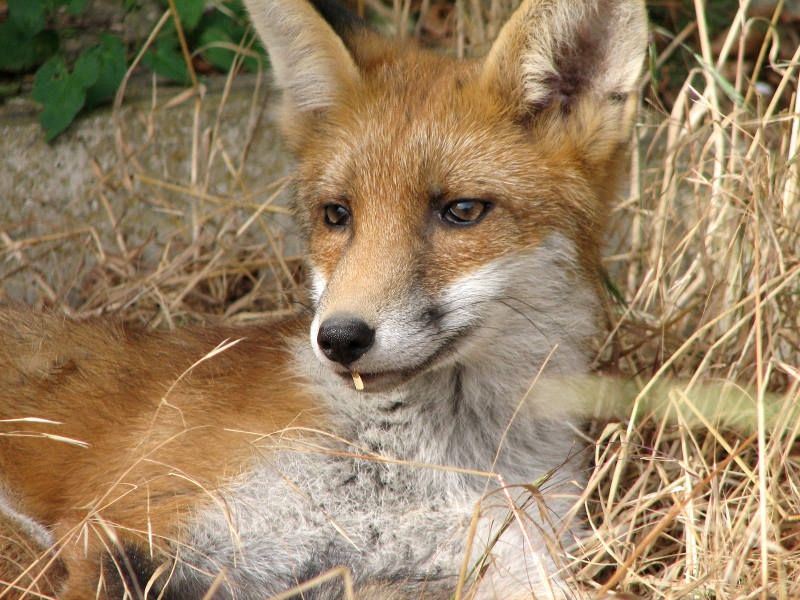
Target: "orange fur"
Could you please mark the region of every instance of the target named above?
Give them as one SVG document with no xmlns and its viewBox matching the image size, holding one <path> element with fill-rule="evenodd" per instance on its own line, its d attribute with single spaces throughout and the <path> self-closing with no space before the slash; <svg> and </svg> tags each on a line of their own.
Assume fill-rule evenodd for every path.
<svg viewBox="0 0 800 600">
<path fill-rule="evenodd" d="M 378 45 L 373 32 L 363 32 L 350 41 L 361 77 L 341 93 L 347 98 L 322 113 L 284 120 L 285 135 L 298 159 L 298 195 L 323 203 L 344 198 L 360 217 L 361 239 L 366 243 L 346 254 L 347 265 L 341 263 L 344 246 L 351 243 L 346 237 L 330 235 L 313 213 L 320 208 L 310 203 L 299 206 L 301 219 L 311 221 L 310 250 L 314 263 L 327 276 L 335 270 L 345 286 L 335 296 L 353 306 L 373 305 L 403 278 L 396 270 L 409 265 L 405 257 L 416 253 L 413 238 L 418 235 L 419 217 L 433 199 L 482 198 L 497 201 L 499 209 L 492 226 L 462 231 L 458 236 L 433 229 L 424 253 L 437 279 L 427 283 L 434 290 L 503 254 L 537 246 L 550 232 L 559 231 L 574 239 L 587 281 L 597 281 L 601 244 L 611 198 L 615 191 L 636 104 L 635 94 L 620 102 L 591 96 L 579 102 L 565 119 L 560 106 L 547 107 L 533 119 L 509 100 L 507 76 L 494 62 L 448 60 L 402 42 Z M 408 231 L 404 239 L 395 239 L 382 232 Z M 378 198 L 384 207 L 382 211 L 368 210 Z M 354 172 L 346 166 L 355 162 L 360 168 Z M 375 119 L 376 107 L 380 107 L 380 120 Z"/>
<path fill-rule="evenodd" d="M 58 556 L 69 573 L 69 598 L 94 597 L 101 554 L 133 539 L 153 547 L 156 556 L 162 540 L 177 536 L 181 515 L 213 500 L 213 492 L 225 478 L 235 476 L 253 455 L 265 452 L 303 426 L 324 424 L 324 418 L 291 371 L 286 338 L 308 326 L 298 321 L 240 329 L 222 328 L 185 329 L 177 332 L 146 332 L 113 322 L 74 322 L 21 310 L 3 309 L 0 318 L 4 342 L 0 350 L 0 470 L 18 502 L 17 510 L 52 527 L 53 538 L 64 543 Z M 225 341 L 237 342 L 207 361 L 202 359 Z M 48 421 L 20 421 L 29 418 Z"/>
</svg>

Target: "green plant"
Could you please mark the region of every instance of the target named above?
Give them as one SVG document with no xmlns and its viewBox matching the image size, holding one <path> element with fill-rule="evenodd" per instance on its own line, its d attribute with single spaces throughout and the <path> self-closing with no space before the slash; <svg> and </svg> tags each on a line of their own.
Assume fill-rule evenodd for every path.
<svg viewBox="0 0 800 600">
<path fill-rule="evenodd" d="M 79 18 L 87 12 L 88 0 L 7 0 L 7 19 L 0 24 L 0 70 L 17 78 L 35 70 L 32 98 L 44 106 L 40 119 L 48 142 L 66 129 L 81 111 L 90 109 L 110 99 L 116 93 L 130 65 L 128 49 L 117 35 L 103 31 L 74 58 L 63 49 L 63 42 L 70 34 L 69 19 Z M 237 50 L 247 31 L 247 20 L 241 0 L 220 0 L 211 7 L 203 0 L 158 0 L 164 9 L 173 13 L 143 56 L 143 64 L 164 79 L 181 83 L 190 83 L 194 69 L 193 61 L 199 60 L 206 70 L 229 71 L 236 63 Z M 106 0 L 112 4 L 124 5 L 129 12 L 141 9 L 127 0 Z M 246 56 L 241 67 L 247 69 L 256 69 L 256 58 Z M 181 26 L 176 26 L 175 14 Z"/>
<path fill-rule="evenodd" d="M 145 54 L 142 61 L 160 76 L 171 81 L 187 84 L 191 79 L 189 67 L 181 49 L 180 34 L 184 35 L 188 48 L 194 49 L 211 68 L 226 72 L 233 68 L 240 45 L 247 31 L 248 22 L 244 8 L 240 0 L 229 0 L 216 6 L 215 10 L 204 10 L 206 4 L 201 0 L 174 0 L 174 5 L 180 20 L 181 32 L 179 33 L 173 20 L 160 31 L 153 46 Z M 243 67 L 252 70 L 258 67 L 256 61 L 253 57 L 245 57 Z M 169 0 L 159 0 L 164 5 L 169 7 Z"/>
<path fill-rule="evenodd" d="M 49 13 L 64 6 L 69 14 L 78 15 L 86 9 L 87 0 L 7 0 L 8 18 L 0 24 L 0 71 L 16 73 L 24 72 L 40 64 L 58 50 L 59 38 L 56 32 L 45 27 Z"/>
<path fill-rule="evenodd" d="M 103 33 L 98 44 L 82 51 L 70 71 L 64 57 L 59 54 L 54 55 L 37 70 L 34 81 L 33 98 L 45 107 L 39 119 L 49 141 L 66 129 L 83 108 L 91 108 L 107 100 L 115 93 L 121 82 L 127 69 L 125 48 L 119 39 L 111 34 Z"/>
</svg>

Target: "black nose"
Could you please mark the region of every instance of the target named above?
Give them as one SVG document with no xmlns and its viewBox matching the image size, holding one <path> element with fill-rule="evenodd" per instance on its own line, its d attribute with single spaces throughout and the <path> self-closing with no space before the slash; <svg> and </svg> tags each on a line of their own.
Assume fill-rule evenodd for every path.
<svg viewBox="0 0 800 600">
<path fill-rule="evenodd" d="M 353 362 L 367 352 L 373 343 L 376 332 L 363 320 L 353 317 L 330 317 L 322 322 L 318 331 L 317 340 L 318 345 L 327 358 L 346 366 Z"/>
</svg>

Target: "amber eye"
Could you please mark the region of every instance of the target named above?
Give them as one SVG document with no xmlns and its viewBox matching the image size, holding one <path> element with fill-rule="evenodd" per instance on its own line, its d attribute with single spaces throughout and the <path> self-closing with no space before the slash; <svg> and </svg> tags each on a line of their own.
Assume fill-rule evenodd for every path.
<svg viewBox="0 0 800 600">
<path fill-rule="evenodd" d="M 453 225 L 472 225 L 478 223 L 489 211 L 493 207 L 492 203 L 483 200 L 467 199 L 459 199 L 446 204 L 443 209 L 441 215 L 444 220 Z"/>
<path fill-rule="evenodd" d="M 339 228 L 347 226 L 350 222 L 351 218 L 351 214 L 348 208 L 342 204 L 332 203 L 328 203 L 323 206 L 324 219 L 326 224 L 330 227 Z"/>
</svg>

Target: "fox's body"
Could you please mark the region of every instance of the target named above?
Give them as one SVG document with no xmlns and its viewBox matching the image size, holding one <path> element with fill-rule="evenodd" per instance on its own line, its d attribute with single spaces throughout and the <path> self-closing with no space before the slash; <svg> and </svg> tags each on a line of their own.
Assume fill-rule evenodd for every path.
<svg viewBox="0 0 800 600">
<path fill-rule="evenodd" d="M 283 125 L 289 146 L 297 157 L 296 209 L 308 240 L 313 314 L 240 330 L 209 327 L 172 332 L 141 332 L 106 322 L 75 323 L 22 311 L 3 312 L 0 363 L 0 527 L 6 540 L 0 576 L 16 581 L 9 597 L 30 586 L 66 599 L 133 594 L 199 600 L 212 588 L 218 598 L 266 598 L 339 566 L 348 567 L 360 598 L 450 598 L 463 578 L 478 599 L 568 595 L 546 541 L 555 531 L 564 543 L 572 539 L 563 521 L 585 476 L 579 432 L 559 396 L 543 392 L 542 381 L 586 372 L 598 311 L 597 272 L 601 231 L 630 125 L 645 26 L 642 6 L 637 1 L 527 2 L 516 12 L 484 61 L 455 61 L 389 42 L 322 7 L 344 32 L 341 38 L 303 0 L 249 0 L 250 9 L 284 93 Z M 304 597 L 341 598 L 342 578 L 314 586 Z M 546 508 L 528 490 L 539 481 Z"/>
</svg>

